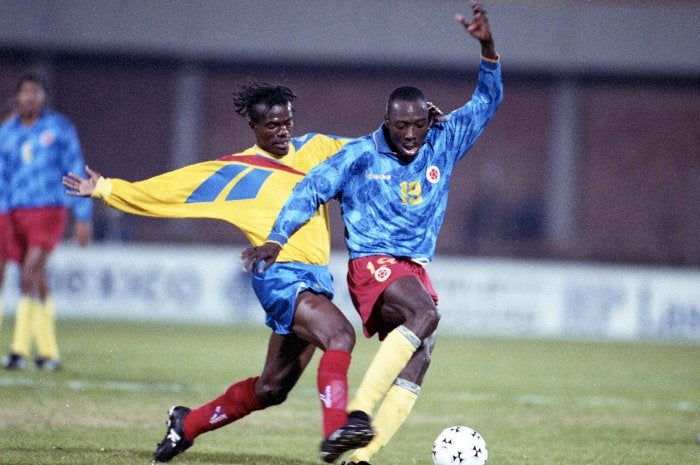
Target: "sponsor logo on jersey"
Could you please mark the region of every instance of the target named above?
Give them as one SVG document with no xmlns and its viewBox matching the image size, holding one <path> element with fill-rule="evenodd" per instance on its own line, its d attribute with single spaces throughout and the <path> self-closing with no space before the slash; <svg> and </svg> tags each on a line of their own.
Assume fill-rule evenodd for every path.
<svg viewBox="0 0 700 465">
<path fill-rule="evenodd" d="M 375 180 L 391 180 L 391 175 L 387 174 L 377 174 L 367 173 L 365 176 L 366 179 Z"/>
</svg>

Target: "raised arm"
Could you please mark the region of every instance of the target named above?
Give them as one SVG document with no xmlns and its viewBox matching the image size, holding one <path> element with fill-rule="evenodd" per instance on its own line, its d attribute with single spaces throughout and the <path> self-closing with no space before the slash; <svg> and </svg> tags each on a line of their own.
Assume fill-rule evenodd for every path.
<svg viewBox="0 0 700 465">
<path fill-rule="evenodd" d="M 488 19 L 486 15 L 486 11 L 480 3 L 472 2 L 470 6 L 472 10 L 472 19 L 470 23 L 465 16 L 461 14 L 456 14 L 455 18 L 465 29 L 469 34 L 480 42 L 481 46 L 481 55 L 485 58 L 491 60 L 497 60 L 498 58 Z"/>
</svg>

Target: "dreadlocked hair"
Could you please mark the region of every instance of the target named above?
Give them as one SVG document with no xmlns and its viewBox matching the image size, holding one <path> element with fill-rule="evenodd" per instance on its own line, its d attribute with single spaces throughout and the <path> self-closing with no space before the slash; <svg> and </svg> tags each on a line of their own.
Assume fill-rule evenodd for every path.
<svg viewBox="0 0 700 465">
<path fill-rule="evenodd" d="M 286 105 L 291 103 L 297 98 L 290 88 L 284 86 L 278 85 L 251 83 L 242 85 L 239 91 L 234 93 L 233 100 L 235 107 L 237 113 L 242 116 L 252 121 L 258 121 L 263 115 L 255 107 L 260 104 L 264 104 L 266 110 L 275 105 Z"/>
</svg>

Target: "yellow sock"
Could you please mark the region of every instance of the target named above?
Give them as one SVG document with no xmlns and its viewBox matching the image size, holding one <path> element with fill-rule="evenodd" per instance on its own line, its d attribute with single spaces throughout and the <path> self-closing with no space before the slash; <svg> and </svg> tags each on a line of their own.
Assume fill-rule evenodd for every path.
<svg viewBox="0 0 700 465">
<path fill-rule="evenodd" d="M 362 461 L 369 463 L 370 459 L 385 446 L 405 421 L 412 409 L 420 392 L 420 387 L 413 383 L 398 378 L 395 383 L 390 389 L 384 397 L 372 422 L 375 432 L 375 436 L 368 445 L 360 449 L 355 450 L 347 460 L 349 462 L 358 463 Z"/>
<path fill-rule="evenodd" d="M 59 353 L 56 336 L 55 327 L 55 308 L 53 299 L 49 297 L 43 304 L 38 303 L 35 332 L 38 356 L 48 359 L 57 360 L 59 357 Z"/>
<path fill-rule="evenodd" d="M 349 403 L 347 408 L 348 412 L 361 410 L 371 416 L 376 404 L 387 392 L 398 375 L 406 365 L 421 343 L 417 336 L 402 325 L 390 332 L 381 344 L 362 380 L 354 397 Z"/>
<path fill-rule="evenodd" d="M 25 357 L 29 357 L 30 346 L 32 339 L 36 309 L 39 304 L 37 300 L 27 296 L 21 296 L 19 301 L 16 315 L 14 332 L 11 347 L 11 352 Z"/>
</svg>

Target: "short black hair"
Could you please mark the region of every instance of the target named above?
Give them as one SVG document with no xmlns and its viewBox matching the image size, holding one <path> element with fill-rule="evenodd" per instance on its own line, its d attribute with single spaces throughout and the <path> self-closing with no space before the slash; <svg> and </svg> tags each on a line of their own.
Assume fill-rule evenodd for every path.
<svg viewBox="0 0 700 465">
<path fill-rule="evenodd" d="M 48 92 L 48 88 L 45 79 L 39 74 L 35 72 L 24 72 L 19 78 L 16 83 L 15 89 L 15 93 L 18 93 L 25 82 L 32 82 L 37 84 L 42 87 L 45 92 Z"/>
<path fill-rule="evenodd" d="M 242 85 L 239 91 L 234 94 L 234 105 L 238 114 L 252 121 L 259 121 L 262 116 L 255 107 L 261 103 L 268 109 L 275 105 L 285 105 L 290 104 L 297 98 L 291 89 L 285 86 L 277 85 L 252 83 Z"/>
<path fill-rule="evenodd" d="M 389 105 L 395 101 L 407 101 L 411 102 L 416 101 L 427 101 L 426 97 L 421 90 L 415 87 L 411 86 L 402 86 L 393 90 L 388 99 L 387 105 Z"/>
</svg>

